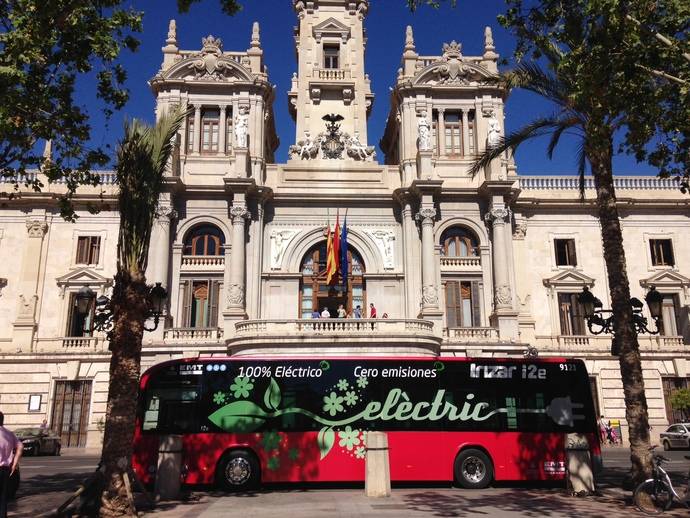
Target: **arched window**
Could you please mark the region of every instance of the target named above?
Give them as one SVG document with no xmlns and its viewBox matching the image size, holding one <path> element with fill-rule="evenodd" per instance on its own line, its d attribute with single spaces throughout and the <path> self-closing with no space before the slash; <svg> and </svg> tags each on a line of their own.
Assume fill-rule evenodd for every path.
<svg viewBox="0 0 690 518">
<path fill-rule="evenodd" d="M 225 243 L 224 233 L 218 227 L 208 224 L 202 224 L 192 229 L 187 235 L 184 242 L 183 254 L 197 256 L 214 256 L 223 255 L 222 247 Z"/>
<path fill-rule="evenodd" d="M 348 248 L 347 285 L 343 286 L 340 270 L 330 285 L 327 282 L 326 268 L 327 264 L 327 255 L 326 242 L 324 241 L 311 248 L 305 255 L 302 261 L 300 269 L 302 276 L 299 315 L 303 318 L 310 318 L 314 311 L 322 311 L 324 307 L 328 308 L 332 317 L 337 317 L 337 309 L 341 303 L 348 313 L 355 310 L 359 305 L 363 318 L 366 312 L 365 283 L 363 276 L 365 269 L 364 264 L 359 253 L 350 246 Z"/>
<path fill-rule="evenodd" d="M 451 257 L 460 257 L 479 256 L 478 245 L 478 241 L 473 233 L 462 227 L 451 227 L 442 234 L 441 241 L 444 255 Z"/>
</svg>

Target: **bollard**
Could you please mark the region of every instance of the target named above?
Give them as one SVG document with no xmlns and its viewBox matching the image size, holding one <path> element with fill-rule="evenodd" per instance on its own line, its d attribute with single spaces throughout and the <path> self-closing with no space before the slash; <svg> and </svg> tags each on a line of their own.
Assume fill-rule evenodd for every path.
<svg viewBox="0 0 690 518">
<path fill-rule="evenodd" d="M 595 487 L 589 443 L 585 435 L 576 433 L 571 433 L 566 435 L 566 445 L 567 469 L 569 480 L 569 486 L 574 494 L 591 494 L 595 492 Z"/>
<path fill-rule="evenodd" d="M 165 435 L 160 437 L 158 460 L 157 471 L 155 483 L 155 490 L 157 499 L 164 500 L 169 500 L 178 499 L 180 492 L 181 480 L 182 446 L 182 435 Z"/>
<path fill-rule="evenodd" d="M 389 497 L 391 494 L 390 471 L 387 435 L 382 432 L 368 432 L 366 435 L 366 443 L 367 445 L 365 463 L 365 495 L 368 497 Z"/>
</svg>

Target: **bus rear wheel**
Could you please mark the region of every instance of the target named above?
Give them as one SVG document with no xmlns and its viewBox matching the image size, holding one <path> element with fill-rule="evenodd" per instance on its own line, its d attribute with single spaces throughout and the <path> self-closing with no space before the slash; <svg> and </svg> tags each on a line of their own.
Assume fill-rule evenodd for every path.
<svg viewBox="0 0 690 518">
<path fill-rule="evenodd" d="M 477 449 L 465 449 L 456 458 L 454 466 L 454 472 L 457 483 L 462 487 L 468 489 L 481 489 L 485 488 L 492 482 L 494 474 L 493 469 L 493 464 L 489 456 L 482 451 Z"/>
<path fill-rule="evenodd" d="M 216 482 L 220 489 L 227 491 L 238 491 L 256 488 L 260 480 L 260 466 L 255 456 L 251 452 L 240 450 L 233 450 L 223 455 L 217 466 L 216 473 Z"/>
</svg>

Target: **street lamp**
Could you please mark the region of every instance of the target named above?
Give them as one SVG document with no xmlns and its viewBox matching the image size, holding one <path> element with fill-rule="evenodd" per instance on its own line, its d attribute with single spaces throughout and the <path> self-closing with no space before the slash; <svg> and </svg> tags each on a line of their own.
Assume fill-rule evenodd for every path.
<svg viewBox="0 0 690 518">
<path fill-rule="evenodd" d="M 79 315 L 85 315 L 89 312 L 92 302 L 95 297 L 95 293 L 90 288 L 88 285 L 81 287 L 75 295 L 77 311 Z"/>
<path fill-rule="evenodd" d="M 603 306 L 600 300 L 592 294 L 586 285 L 578 296 L 578 302 L 582 305 L 589 330 L 592 334 L 597 335 L 604 333 L 613 334 L 613 330 L 614 316 L 612 310 L 602 309 Z M 639 299 L 634 297 L 630 299 L 633 315 L 633 323 L 635 332 L 639 334 L 658 334 L 660 331 L 660 324 L 662 295 L 652 285 L 645 297 L 652 318 L 655 324 L 656 329 L 652 330 L 648 328 L 648 320 L 642 313 L 644 305 Z M 610 316 L 604 317 L 605 314 Z"/>
<path fill-rule="evenodd" d="M 152 331 L 156 330 L 159 324 L 160 318 L 164 311 L 168 295 L 167 290 L 158 282 L 153 286 L 148 286 L 147 301 L 147 310 L 146 319 L 153 318 L 153 327 L 149 328 L 144 326 L 145 331 Z M 101 295 L 96 300 L 96 314 L 94 320 L 94 328 L 99 331 L 107 333 L 109 340 L 112 332 L 114 315 L 112 309 L 111 301 L 106 295 Z"/>
</svg>

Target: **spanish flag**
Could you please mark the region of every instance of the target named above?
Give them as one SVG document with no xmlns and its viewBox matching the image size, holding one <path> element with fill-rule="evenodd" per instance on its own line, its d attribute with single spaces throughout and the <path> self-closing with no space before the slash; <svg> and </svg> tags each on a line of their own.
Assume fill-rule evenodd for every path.
<svg viewBox="0 0 690 518">
<path fill-rule="evenodd" d="M 333 245 L 333 253 L 334 257 L 335 269 L 336 273 L 340 270 L 340 248 L 341 232 L 339 222 L 339 210 L 336 217 L 336 221 L 333 238 L 332 237 Z"/>
<path fill-rule="evenodd" d="M 328 228 L 327 239 L 327 261 L 326 270 L 327 280 L 327 284 L 330 284 L 337 273 L 336 259 L 335 259 L 333 243 L 333 237 L 329 224 Z"/>
</svg>

